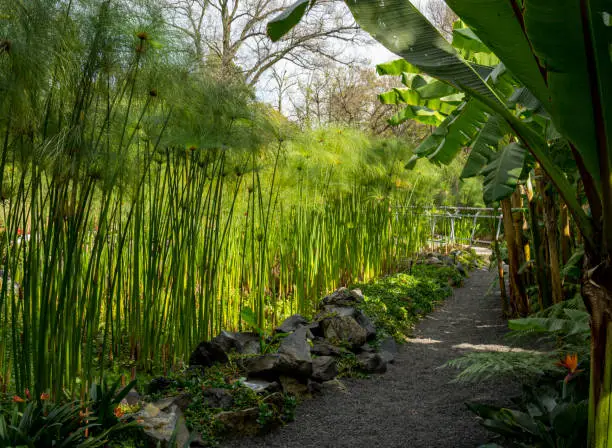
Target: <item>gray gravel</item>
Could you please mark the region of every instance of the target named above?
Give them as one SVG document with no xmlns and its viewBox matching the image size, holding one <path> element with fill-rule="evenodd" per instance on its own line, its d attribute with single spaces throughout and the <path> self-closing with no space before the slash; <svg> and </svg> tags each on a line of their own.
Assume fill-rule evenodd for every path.
<svg viewBox="0 0 612 448">
<path fill-rule="evenodd" d="M 447 361 L 479 346 L 495 344 L 506 345 L 502 338 L 506 331 L 498 295 L 483 297 L 493 280 L 493 273 L 477 271 L 471 274 L 464 287 L 456 290 L 453 297 L 448 298 L 443 306 L 418 324 L 414 333 L 415 341 L 402 346 L 395 362 L 384 375 L 375 375 L 368 379 L 343 380 L 347 390 L 334 392 L 303 402 L 296 411 L 296 421 L 263 437 L 230 441 L 221 446 L 228 448 L 284 447 L 289 448 L 327 447 L 380 448 L 446 448 L 475 447 L 489 440 L 489 433 L 482 428 L 463 403 L 470 400 L 493 402 L 518 393 L 518 386 L 513 384 L 488 382 L 471 385 L 449 383 L 457 372 L 452 369 L 435 369 Z"/>
</svg>

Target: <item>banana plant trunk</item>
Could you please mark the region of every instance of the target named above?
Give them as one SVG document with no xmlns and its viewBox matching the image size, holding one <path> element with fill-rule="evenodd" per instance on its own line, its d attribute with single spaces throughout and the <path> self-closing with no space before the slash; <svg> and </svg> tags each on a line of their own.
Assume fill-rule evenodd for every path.
<svg viewBox="0 0 612 448">
<path fill-rule="evenodd" d="M 504 232 L 508 250 L 509 265 L 510 303 L 511 311 L 513 315 L 527 316 L 529 309 L 525 288 L 519 273 L 520 264 L 519 249 L 517 243 L 512 215 L 512 207 L 509 197 L 500 201 L 502 209 Z"/>
<path fill-rule="evenodd" d="M 543 215 L 546 232 L 546 237 L 549 259 L 549 269 L 552 292 L 553 303 L 559 303 L 563 301 L 563 292 L 560 265 L 559 239 L 559 234 L 557 226 L 557 207 L 553 193 L 549 180 L 545 174 L 538 165 L 535 170 L 536 177 L 538 180 L 537 185 L 542 198 L 543 210 Z"/>
<path fill-rule="evenodd" d="M 591 260 L 598 260 L 598 257 L 589 257 L 584 271 L 582 285 L 582 295 L 586 306 L 591 316 L 591 349 L 589 415 L 589 448 L 612 448 L 612 286 L 612 265 L 608 259 L 595 265 Z"/>
<path fill-rule="evenodd" d="M 533 185 L 530 177 L 527 181 L 526 188 L 529 212 L 529 223 L 535 263 L 535 276 L 538 287 L 538 300 L 540 309 L 548 308 L 552 303 L 552 299 L 546 272 L 547 267 L 546 262 L 539 224 L 539 217 L 537 200 L 534 194 Z"/>
</svg>

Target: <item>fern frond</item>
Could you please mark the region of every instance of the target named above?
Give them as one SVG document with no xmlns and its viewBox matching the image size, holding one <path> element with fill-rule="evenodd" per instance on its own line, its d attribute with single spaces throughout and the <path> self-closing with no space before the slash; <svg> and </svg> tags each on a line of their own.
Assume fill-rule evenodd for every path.
<svg viewBox="0 0 612 448">
<path fill-rule="evenodd" d="M 516 377 L 523 378 L 543 375 L 550 372 L 555 373 L 562 373 L 561 369 L 555 365 L 556 355 L 552 353 L 544 353 L 532 351 L 510 351 L 506 352 L 473 352 L 447 362 L 441 367 L 462 369 L 453 381 L 462 383 L 484 381 L 492 378 L 509 377 Z"/>
</svg>

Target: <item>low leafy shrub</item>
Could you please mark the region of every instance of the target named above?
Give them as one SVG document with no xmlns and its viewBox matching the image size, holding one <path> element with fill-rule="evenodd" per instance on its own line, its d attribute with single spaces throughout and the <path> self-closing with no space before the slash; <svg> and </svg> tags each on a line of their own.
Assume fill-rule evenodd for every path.
<svg viewBox="0 0 612 448">
<path fill-rule="evenodd" d="M 403 340 L 419 317 L 430 312 L 447 297 L 453 293 L 450 284 L 460 284 L 462 277 L 455 267 L 434 265 L 415 265 L 409 273 L 400 273 L 378 279 L 368 283 L 354 285 L 355 288 L 360 288 L 366 299 L 361 306 L 362 310 L 373 320 L 378 329 L 382 329 L 385 334 L 392 336 L 399 341 Z"/>
<path fill-rule="evenodd" d="M 518 447 L 532 446 L 546 448 L 555 448 L 559 447 L 574 448 L 586 447 L 588 416 L 588 401 L 583 392 L 577 392 L 577 389 L 570 391 L 567 381 L 563 381 L 562 393 L 557 388 L 549 386 L 532 387 L 524 386 L 523 395 L 517 404 L 518 409 L 513 409 L 476 403 L 467 403 L 468 408 L 479 417 L 483 426 L 506 439 L 510 445 Z"/>
</svg>

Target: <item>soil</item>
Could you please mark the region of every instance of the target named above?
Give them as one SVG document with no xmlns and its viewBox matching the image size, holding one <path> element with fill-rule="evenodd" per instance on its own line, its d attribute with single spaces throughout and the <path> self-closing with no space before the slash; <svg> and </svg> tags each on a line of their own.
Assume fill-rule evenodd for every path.
<svg viewBox="0 0 612 448">
<path fill-rule="evenodd" d="M 494 280 L 493 274 L 480 270 L 471 273 L 464 286 L 454 291 L 454 295 L 446 300 L 444 305 L 417 324 L 411 341 L 401 346 L 394 365 L 390 365 L 386 375 L 373 375 L 368 379 L 342 379 L 347 391 L 333 391 L 300 404 L 296 409 L 296 421 L 266 436 L 228 441 L 221 445 L 227 448 L 281 447 L 286 448 L 350 447 L 355 448 L 447 448 L 476 447 L 489 441 L 491 436 L 465 407 L 466 401 L 507 403 L 508 397 L 519 394 L 519 386 L 508 382 L 492 381 L 470 384 L 450 383 L 458 371 L 448 368 L 438 369 L 443 363 L 471 350 L 489 350 L 497 344 L 506 345 L 503 337 L 507 328 L 502 316 L 498 289 L 493 294 L 485 295 Z"/>
</svg>

